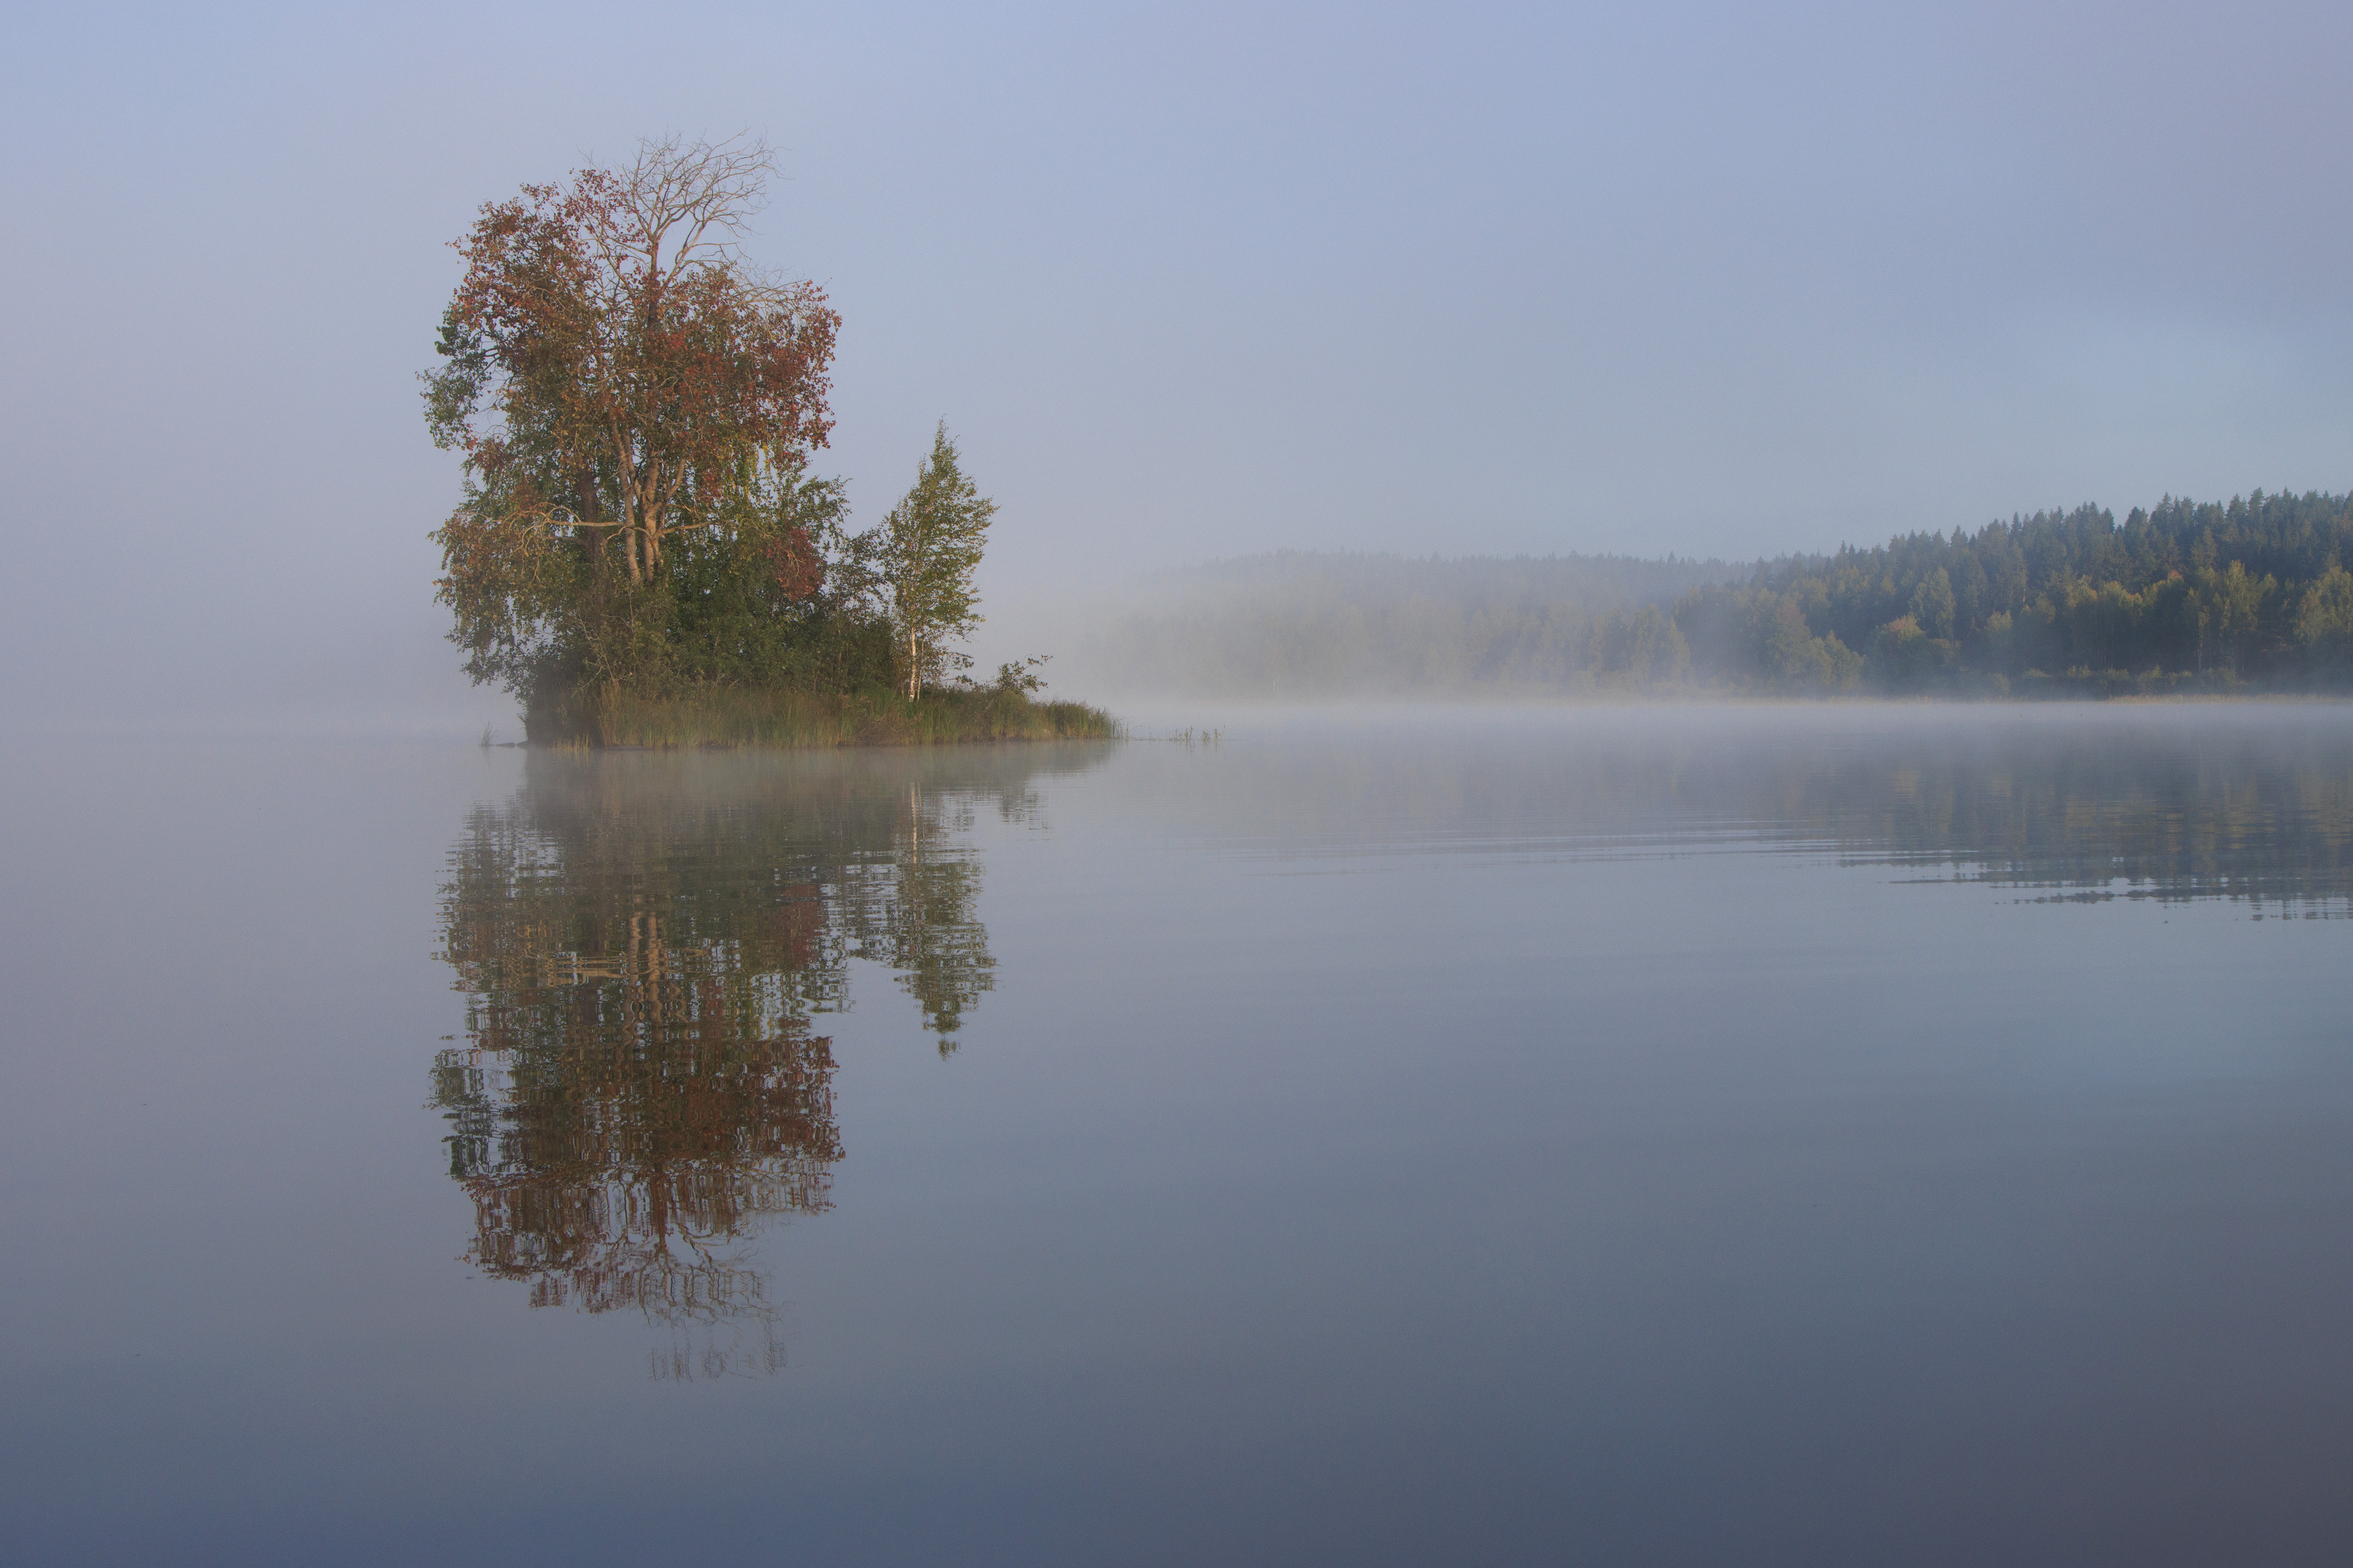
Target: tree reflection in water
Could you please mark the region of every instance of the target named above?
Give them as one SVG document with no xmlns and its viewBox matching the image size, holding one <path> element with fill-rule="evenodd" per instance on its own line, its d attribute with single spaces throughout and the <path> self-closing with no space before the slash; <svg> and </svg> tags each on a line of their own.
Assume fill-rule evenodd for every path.
<svg viewBox="0 0 2353 1568">
<path fill-rule="evenodd" d="M 991 984 L 994 964 L 976 910 L 982 869 L 966 834 L 978 804 L 1017 817 L 1035 811 L 1034 776 L 1088 764 L 1101 749 L 1024 747 L 955 755 L 726 757 L 531 754 L 522 788 L 502 807 L 476 809 L 452 854 L 440 907 L 443 952 L 468 996 L 463 1040 L 436 1057 L 432 1102 L 448 1120 L 450 1173 L 474 1200 L 477 1230 L 467 1258 L 491 1277 L 527 1282 L 533 1306 L 573 1305 L 592 1313 L 631 1308 L 677 1331 L 655 1373 L 684 1377 L 772 1370 L 781 1363 L 774 1305 L 744 1247 L 768 1216 L 823 1212 L 842 1147 L 834 1111 L 832 1046 L 811 1018 L 848 1005 L 848 961 L 864 957 L 891 966 L 945 1056 L 964 1018 Z"/>
</svg>

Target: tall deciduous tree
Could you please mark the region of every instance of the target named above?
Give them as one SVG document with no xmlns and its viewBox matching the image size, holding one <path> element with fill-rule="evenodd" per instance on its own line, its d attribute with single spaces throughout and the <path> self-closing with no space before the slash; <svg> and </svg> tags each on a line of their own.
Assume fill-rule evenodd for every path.
<svg viewBox="0 0 2353 1568">
<path fill-rule="evenodd" d="M 947 639 L 965 637 L 982 622 L 973 580 L 997 503 L 981 496 L 959 466 L 957 450 L 942 424 L 936 430 L 934 448 L 914 485 L 877 527 L 859 536 L 860 552 L 886 603 L 897 640 L 908 697 L 918 697 L 926 680 L 936 683 L 948 657 L 942 646 Z"/>
<path fill-rule="evenodd" d="M 628 169 L 583 168 L 567 184 L 525 185 L 517 199 L 490 204 L 458 248 L 467 269 L 442 321 L 440 367 L 425 377 L 427 421 L 438 444 L 463 451 L 470 481 L 468 500 L 438 535 L 446 559 L 440 595 L 454 609 L 478 679 L 512 677 L 567 635 L 566 624 L 611 576 L 637 590 L 660 584 L 672 542 L 686 531 L 737 526 L 762 514 L 758 498 L 790 489 L 830 429 L 828 371 L 839 320 L 815 283 L 776 280 L 747 267 L 736 247 L 745 222 L 759 208 L 771 156 L 761 143 L 681 142 L 646 142 Z M 806 552 L 787 540 L 784 556 Z"/>
</svg>

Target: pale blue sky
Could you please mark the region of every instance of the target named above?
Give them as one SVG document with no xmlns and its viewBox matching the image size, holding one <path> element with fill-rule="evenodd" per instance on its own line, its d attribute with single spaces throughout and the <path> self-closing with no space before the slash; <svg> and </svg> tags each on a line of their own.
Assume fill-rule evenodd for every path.
<svg viewBox="0 0 2353 1568">
<path fill-rule="evenodd" d="M 1003 637 L 1031 585 L 1062 595 L 1134 568 L 1278 546 L 1460 552 L 1779 552 L 2061 504 L 2353 485 L 2352 14 L 2341 7 L 2118 5 L 1451 7 L 508 6 L 488 4 L 327 13 L 313 7 L 47 7 L 14 20 L 0 85 L 9 145 L 1 410 L 17 569 L 5 635 L 16 710 L 150 715 L 357 692 L 386 710 L 470 711 L 427 586 L 456 470 L 422 436 L 414 387 L 456 267 L 447 246 L 481 202 L 660 132 L 762 132 L 781 149 L 782 181 L 754 249 L 767 263 L 825 281 L 844 315 L 831 466 L 871 519 L 903 488 L 943 416 L 1002 511 L 986 582 Z"/>
</svg>

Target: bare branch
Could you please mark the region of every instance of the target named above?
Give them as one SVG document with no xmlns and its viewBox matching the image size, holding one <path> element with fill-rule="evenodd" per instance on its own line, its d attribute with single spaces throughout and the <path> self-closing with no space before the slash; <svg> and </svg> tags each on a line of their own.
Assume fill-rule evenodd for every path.
<svg viewBox="0 0 2353 1568">
<path fill-rule="evenodd" d="M 633 165 L 615 177 L 616 193 L 627 217 L 627 247 L 650 276 L 670 285 L 693 268 L 724 264 L 734 257 L 748 220 L 765 205 L 765 178 L 774 172 L 774 155 L 766 142 L 742 133 L 721 142 L 682 142 L 679 137 L 643 140 Z M 667 266 L 663 260 L 664 247 L 671 242 L 678 230 Z"/>
</svg>

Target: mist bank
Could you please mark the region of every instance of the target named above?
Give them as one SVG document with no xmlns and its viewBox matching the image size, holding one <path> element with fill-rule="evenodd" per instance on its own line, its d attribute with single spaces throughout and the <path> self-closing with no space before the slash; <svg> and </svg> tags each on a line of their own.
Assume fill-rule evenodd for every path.
<svg viewBox="0 0 2353 1568">
<path fill-rule="evenodd" d="M 1135 694 L 1299 700 L 1359 697 L 1908 694 L 1954 697 L 2152 695 L 2353 689 L 2353 496 L 2257 492 L 2221 504 L 2168 499 L 2118 521 L 2102 506 L 2045 510 L 1968 531 L 1901 533 L 1883 544 L 1751 563 L 1568 556 L 1509 559 L 1280 553 L 1216 563 L 1146 581 L 1134 603 L 1077 636 L 1074 662 L 1102 687 Z"/>
<path fill-rule="evenodd" d="M 1597 640 L 1705 586 L 1747 582 L 1757 563 L 1602 556 L 1414 558 L 1392 554 L 1283 552 L 1153 574 L 1139 580 L 1092 621 L 1064 626 L 1068 665 L 1092 686 L 1135 695 L 1309 700 L 1381 695 L 1528 694 L 1593 688 Z M 1628 657 L 1614 642 L 1600 657 Z"/>
</svg>

